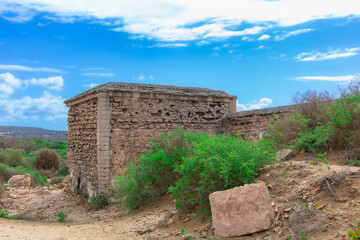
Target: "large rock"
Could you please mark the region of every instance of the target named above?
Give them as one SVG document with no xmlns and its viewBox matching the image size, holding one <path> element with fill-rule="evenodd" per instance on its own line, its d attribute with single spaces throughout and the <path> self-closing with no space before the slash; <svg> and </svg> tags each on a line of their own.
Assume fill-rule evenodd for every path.
<svg viewBox="0 0 360 240">
<path fill-rule="evenodd" d="M 237 187 L 229 190 L 211 193 L 209 197 L 210 199 L 213 226 L 215 229 L 215 235 L 218 237 L 232 237 L 245 235 L 269 229 L 276 216 L 272 207 L 270 196 L 267 188 L 264 182 L 259 183 L 246 185 L 241 187 Z"/>
<path fill-rule="evenodd" d="M 276 160 L 279 161 L 284 161 L 289 159 L 295 155 L 293 150 L 289 149 L 282 149 L 278 151 L 276 155 Z"/>
<path fill-rule="evenodd" d="M 11 177 L 8 181 L 8 185 L 11 187 L 30 187 L 31 183 L 31 179 L 29 174 L 25 174 L 27 175 L 15 175 Z"/>
</svg>

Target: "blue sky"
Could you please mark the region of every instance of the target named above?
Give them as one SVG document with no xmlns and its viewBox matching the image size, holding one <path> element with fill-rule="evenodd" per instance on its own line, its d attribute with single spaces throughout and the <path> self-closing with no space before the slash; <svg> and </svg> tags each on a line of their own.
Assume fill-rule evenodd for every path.
<svg viewBox="0 0 360 240">
<path fill-rule="evenodd" d="M 95 86 L 112 81 L 203 87 L 222 90 L 238 97 L 238 111 L 291 104 L 292 95 L 298 91 L 315 90 L 332 90 L 360 77 L 360 0 L 273 0 L 269 1 L 251 0 L 224 0 L 220 1 L 186 0 L 179 1 L 171 0 L 124 0 L 120 1 L 108 0 L 97 1 L 93 0 L 76 1 L 70 0 L 0 0 L 0 125 L 30 126 L 59 130 L 67 130 L 67 109 L 62 101 Z"/>
</svg>

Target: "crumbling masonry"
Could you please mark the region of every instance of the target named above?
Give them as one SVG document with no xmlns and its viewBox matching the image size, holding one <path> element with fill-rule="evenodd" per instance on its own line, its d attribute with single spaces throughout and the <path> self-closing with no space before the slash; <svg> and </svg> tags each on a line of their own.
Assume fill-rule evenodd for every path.
<svg viewBox="0 0 360 240">
<path fill-rule="evenodd" d="M 226 133 L 231 135 L 241 132 L 244 137 L 260 138 L 270 118 L 277 114 L 288 111 L 288 107 L 282 107 L 236 113 L 236 96 L 232 96 L 224 92 L 202 88 L 196 88 L 126 83 L 108 83 L 89 90 L 65 101 L 66 105 L 70 108 L 69 112 L 67 137 L 68 143 L 68 164 L 70 175 L 70 190 L 75 191 L 81 191 L 91 196 L 101 193 L 107 193 L 114 182 L 114 178 L 125 171 L 125 166 L 146 150 L 148 139 L 160 133 L 166 133 L 173 130 L 178 126 L 182 126 L 186 129 L 195 132 L 202 132 L 206 134 Z"/>
</svg>

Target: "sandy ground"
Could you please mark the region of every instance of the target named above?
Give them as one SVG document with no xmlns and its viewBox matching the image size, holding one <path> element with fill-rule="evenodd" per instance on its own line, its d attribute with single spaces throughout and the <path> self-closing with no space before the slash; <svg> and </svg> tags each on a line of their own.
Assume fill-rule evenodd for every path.
<svg viewBox="0 0 360 240">
<path fill-rule="evenodd" d="M 39 188 L 35 189 L 25 189 L 7 188 L 0 197 L 0 208 L 5 208 L 12 214 L 27 220 L 10 220 L 0 217 L 0 239 L 184 239 L 184 235 L 179 234 L 183 227 L 186 231 L 186 236 L 191 235 L 196 238 L 216 239 L 209 220 L 202 222 L 197 218 L 179 214 L 175 211 L 174 200 L 166 196 L 156 200 L 133 215 L 123 214 L 116 205 L 109 206 L 104 209 L 96 211 L 91 210 L 88 203 L 78 196 L 71 195 L 62 189 Z M 360 218 L 360 168 L 345 165 L 342 154 L 328 154 L 328 163 L 314 162 L 314 155 L 301 154 L 291 159 L 262 169 L 258 179 L 267 184 L 277 217 L 274 227 L 270 230 L 233 239 L 251 240 L 256 239 L 305 239 L 300 235 L 303 231 L 306 235 L 306 239 L 346 239 L 347 231 L 356 227 L 357 222 Z M 58 223 L 56 215 L 58 211 L 66 213 L 68 216 L 65 223 Z M 336 198 L 327 186 L 326 177 Z"/>
</svg>

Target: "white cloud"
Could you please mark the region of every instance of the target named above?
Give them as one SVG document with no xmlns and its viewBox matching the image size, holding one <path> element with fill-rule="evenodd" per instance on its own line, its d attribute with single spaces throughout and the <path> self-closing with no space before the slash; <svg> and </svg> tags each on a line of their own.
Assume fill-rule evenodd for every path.
<svg viewBox="0 0 360 240">
<path fill-rule="evenodd" d="M 272 99 L 268 98 L 261 98 L 258 102 L 254 101 L 254 103 L 246 104 L 242 104 L 237 102 L 237 111 L 251 110 L 256 109 L 260 109 L 264 107 L 266 107 L 272 105 L 273 102 Z"/>
<path fill-rule="evenodd" d="M 257 39 L 258 40 L 266 40 L 270 38 L 270 35 L 266 34 L 264 34 Z"/>
<path fill-rule="evenodd" d="M 129 0 L 116 1 L 112 0 L 92 1 L 56 0 L 1 0 L 0 5 L 0 16 L 8 21 L 23 22 L 28 21 L 40 12 L 48 14 L 47 19 L 64 23 L 87 19 L 94 21 L 105 26 L 121 26 L 113 29 L 117 31 L 122 31 L 139 36 L 165 41 L 178 41 L 199 40 L 209 37 L 228 37 L 249 34 L 256 34 L 240 28 L 244 22 L 254 24 L 254 26 L 266 28 L 270 23 L 274 26 L 292 26 L 318 19 L 326 19 L 344 17 L 360 17 L 360 0 L 344 0 L 340 1 L 330 0 L 304 0 L 300 1 L 294 0 L 261 1 L 257 0 L 225 0 L 221 1 L 191 0 L 180 1 L 176 0 L 139 0 L 135 1 Z"/>
<path fill-rule="evenodd" d="M 62 73 L 66 73 L 58 69 L 42 67 L 31 67 L 20 65 L 10 65 L 0 64 L 0 70 L 6 70 L 23 71 L 40 72 L 45 72 Z"/>
<path fill-rule="evenodd" d="M 41 97 L 37 98 L 33 98 L 26 96 L 20 99 L 0 99 L 0 109 L 2 109 L 2 117 L 0 118 L 0 122 L 6 122 L 6 123 L 14 121 L 18 119 L 22 119 L 27 120 L 27 119 L 36 120 L 44 117 L 48 121 L 61 120 L 65 120 L 67 117 L 67 109 L 64 103 L 64 99 L 59 96 L 55 96 L 45 91 Z"/>
<path fill-rule="evenodd" d="M 10 73 L 3 73 L 5 74 L 0 74 L 0 97 L 6 97 L 14 92 L 14 89 L 17 88 L 21 87 L 21 80 L 20 80 L 16 78 Z"/>
<path fill-rule="evenodd" d="M 185 47 L 188 45 L 184 43 L 159 43 L 153 46 L 150 47 L 160 47 L 165 48 L 180 47 Z"/>
<path fill-rule="evenodd" d="M 153 79 L 152 80 L 154 79 L 153 75 L 149 75 L 149 79 Z"/>
<path fill-rule="evenodd" d="M 99 72 L 93 73 L 95 72 L 91 72 L 87 73 L 83 73 L 82 75 L 86 76 L 99 77 L 113 77 L 116 75 L 113 73 L 107 73 Z"/>
<path fill-rule="evenodd" d="M 42 78 L 33 78 L 29 80 L 25 80 L 24 83 L 27 85 L 39 85 L 52 90 L 61 90 L 64 84 L 64 80 L 63 80 L 62 76 L 54 76 L 56 77 Z"/>
<path fill-rule="evenodd" d="M 357 77 L 352 75 L 348 75 L 346 76 L 303 76 L 294 78 L 294 80 L 301 81 L 323 81 L 340 82 L 349 82 Z"/>
<path fill-rule="evenodd" d="M 99 85 L 95 83 L 89 83 L 91 84 L 86 84 L 82 86 L 89 89 L 90 89 L 95 87 Z"/>
<path fill-rule="evenodd" d="M 360 51 L 360 47 L 356 47 L 358 48 L 346 48 L 343 50 L 338 49 L 336 50 L 331 50 L 327 52 L 323 53 L 315 51 L 311 52 L 305 52 L 297 55 L 294 59 L 298 61 L 318 61 L 332 59 L 348 57 L 358 55 Z"/>
<path fill-rule="evenodd" d="M 293 36 L 306 33 L 314 30 L 315 29 L 308 28 L 306 29 L 300 29 L 293 31 L 287 33 L 281 36 L 277 35 L 276 37 L 275 35 L 275 40 L 278 41 L 280 41 L 292 36 Z"/>
</svg>

